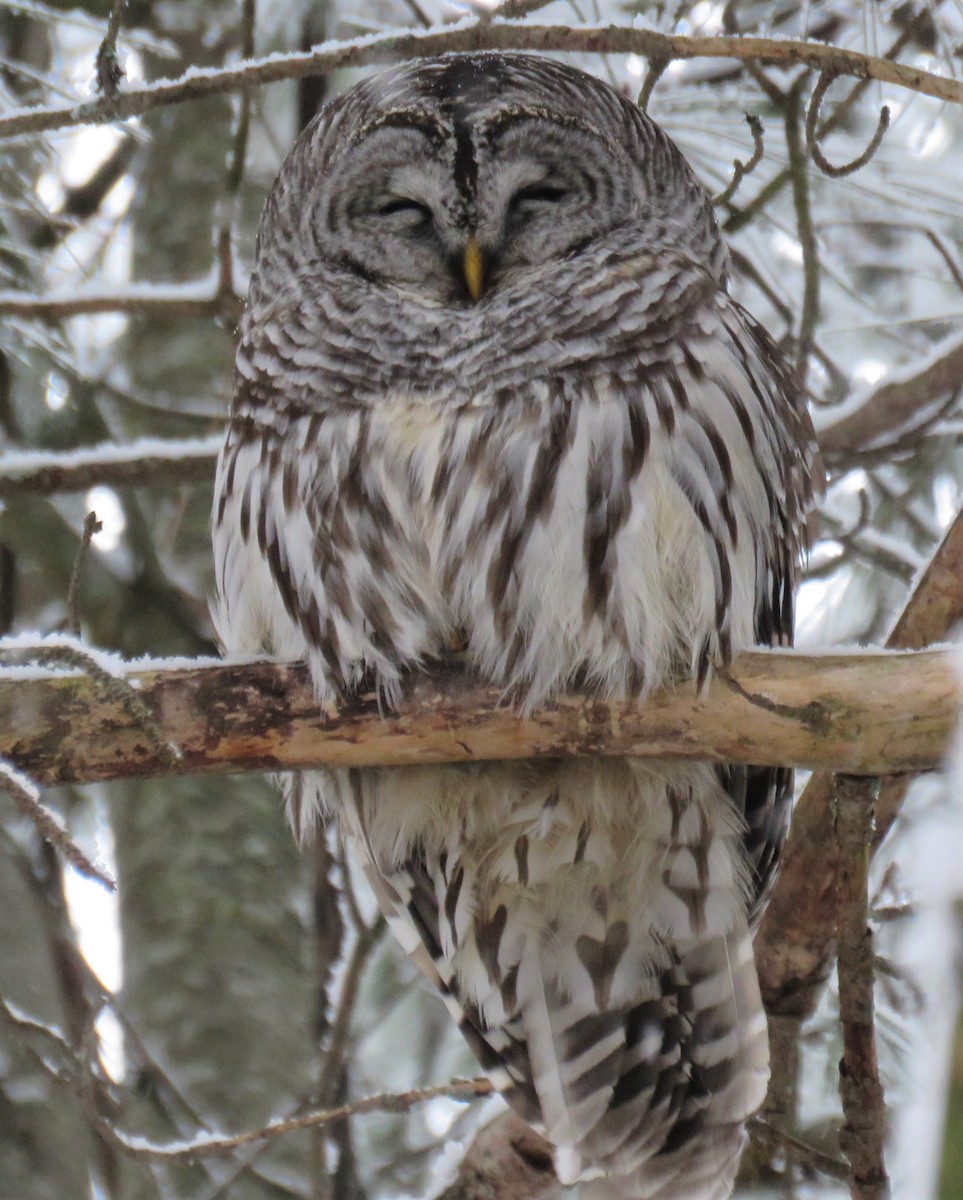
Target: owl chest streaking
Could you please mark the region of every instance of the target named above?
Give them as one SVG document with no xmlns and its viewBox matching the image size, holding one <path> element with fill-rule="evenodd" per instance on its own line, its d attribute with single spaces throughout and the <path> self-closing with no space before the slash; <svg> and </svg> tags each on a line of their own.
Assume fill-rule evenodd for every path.
<svg viewBox="0 0 963 1200">
<path fill-rule="evenodd" d="M 812 428 L 771 340 L 726 293 L 726 257 L 706 195 L 671 141 L 637 108 L 599 80 L 552 61 L 517 55 L 468 55 L 414 63 L 366 80 L 328 105 L 286 159 L 267 203 L 238 356 L 234 405 L 218 472 L 214 527 L 220 633 L 228 652 L 307 657 L 320 699 L 333 701 L 372 675 L 390 700 L 405 674 L 459 639 L 479 676 L 535 706 L 575 683 L 607 695 L 641 694 L 671 679 L 700 679 L 742 646 L 790 642 L 796 562 L 812 491 Z M 701 1200 L 729 1196 L 746 1118 L 764 1097 L 768 1051 L 749 933 L 771 879 L 788 817 L 791 777 L 783 770 L 605 759 L 309 772 L 289 784 L 292 816 L 301 833 L 329 813 L 362 860 L 398 939 L 425 962 L 474 1051 L 511 1104 L 553 1142 L 561 1180 L 587 1179 L 585 1196 Z"/>
</svg>

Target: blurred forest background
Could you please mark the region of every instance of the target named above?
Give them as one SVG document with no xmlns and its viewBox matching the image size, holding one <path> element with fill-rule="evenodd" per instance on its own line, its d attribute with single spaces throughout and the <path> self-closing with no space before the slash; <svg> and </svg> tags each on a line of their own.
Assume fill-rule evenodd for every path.
<svg viewBox="0 0 963 1200">
<path fill-rule="evenodd" d="M 298 855 L 269 782 L 247 775 L 66 787 L 44 793 L 79 843 L 118 880 L 115 895 L 66 866 L 0 790 L 0 1196 L 5 1200 L 359 1200 L 434 1194 L 499 1100 L 438 1098 L 400 1113 L 361 1115 L 191 1160 L 153 1155 L 149 1148 L 477 1072 L 440 1003 L 428 995 L 375 916 L 371 899 L 332 839 Z M 133 120 L 81 123 L 12 138 L 2 122 L 31 106 L 57 108 L 106 95 L 140 86 L 181 72 L 398 29 L 492 18 L 491 10 L 449 0 L 131 0 L 127 3 L 0 0 L 0 496 L 0 635 L 78 629 L 87 643 L 129 656 L 209 656 L 217 653 L 206 605 L 212 586 L 208 520 L 214 457 L 231 390 L 233 331 L 246 287 L 258 214 L 279 162 L 320 103 L 356 79 L 361 66 L 150 108 Z M 808 108 L 819 75 L 805 67 L 702 57 L 651 64 L 628 52 L 570 56 L 648 103 L 718 199 L 718 214 L 734 252 L 734 290 L 784 345 L 808 387 L 830 480 L 800 602 L 800 644 L 883 643 L 930 555 L 959 525 L 963 472 L 959 399 L 963 375 L 963 109 L 900 85 L 836 78 L 820 109 Z M 961 796 L 930 776 L 917 782 L 873 866 L 879 1052 L 889 1107 L 888 1154 L 897 1199 L 963 1198 L 963 1043 L 955 1033 L 961 980 Z M 963 71 L 963 4 L 958 0 L 647 3 L 559 0 L 510 10 L 547 26 L 607 24 L 693 36 L 733 33 L 824 42 L 958 79 Z M 778 1011 L 783 1126 L 838 1164 L 838 1025 L 833 981 L 799 1011 Z M 754 1144 L 743 1195 L 828 1198 L 847 1194 L 817 1158 Z M 885 103 L 890 126 L 865 164 L 848 174 L 826 173 L 868 147 Z M 733 191 L 733 160 L 750 161 L 755 137 L 743 113 L 761 121 L 761 159 Z M 101 524 L 78 571 L 85 516 L 93 511 Z M 806 112 L 823 153 L 807 145 Z"/>
</svg>

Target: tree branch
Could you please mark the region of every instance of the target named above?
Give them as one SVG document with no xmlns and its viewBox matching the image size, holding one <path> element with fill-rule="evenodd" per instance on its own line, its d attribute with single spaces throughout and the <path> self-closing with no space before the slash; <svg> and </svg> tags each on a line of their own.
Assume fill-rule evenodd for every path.
<svg viewBox="0 0 963 1200">
<path fill-rule="evenodd" d="M 651 30 L 611 26 L 581 27 L 547 26 L 473 20 L 424 31 L 393 32 L 341 42 L 327 42 L 304 53 L 270 56 L 243 62 L 235 68 L 190 69 L 182 77 L 76 105 L 28 108 L 0 119 L 0 139 L 104 121 L 124 120 L 162 106 L 190 101 L 214 94 L 361 65 L 387 63 L 455 51 L 519 49 L 587 53 L 626 53 L 667 61 L 706 58 L 727 58 L 781 66 L 802 65 L 864 80 L 879 80 L 952 103 L 963 103 L 963 82 L 906 65 L 817 42 L 734 36 L 702 37 L 664 34 Z"/>
<path fill-rule="evenodd" d="M 347 1116 L 378 1112 L 396 1113 L 408 1111 L 411 1107 L 439 1097 L 449 1097 L 467 1100 L 491 1094 L 494 1090 L 487 1078 L 479 1077 L 471 1080 L 457 1079 L 445 1084 L 397 1093 L 380 1093 L 348 1104 L 278 1120 L 259 1128 L 236 1134 L 216 1135 L 202 1134 L 192 1141 L 160 1145 L 126 1134 L 105 1120 L 98 1121 L 98 1128 L 114 1144 L 135 1158 L 161 1162 L 188 1162 L 215 1155 L 230 1153 L 256 1142 L 342 1120 Z"/>
<path fill-rule="evenodd" d="M 847 402 L 842 413 L 834 418 L 832 409 L 828 414 L 830 421 L 817 431 L 820 450 L 827 459 L 837 459 L 875 446 L 888 437 L 893 437 L 908 426 L 923 425 L 930 410 L 937 415 L 945 398 L 963 387 L 963 338 L 956 335 L 937 345 L 923 367 L 917 361 L 870 392 Z"/>
<path fill-rule="evenodd" d="M 109 443 L 62 452 L 13 452 L 0 457 L 0 501 L 22 494 L 44 495 L 84 491 L 97 484 L 116 486 L 170 486 L 177 483 L 211 481 L 223 437 L 219 434 L 213 437 L 193 439 L 169 439 L 147 438 L 124 444 Z"/>
<path fill-rule="evenodd" d="M 879 1075 L 874 1020 L 874 950 L 868 918 L 868 886 L 874 807 L 878 786 L 877 780 L 837 775 L 834 799 L 836 835 L 840 863 L 836 885 L 836 907 L 838 915 L 838 965 L 840 1017 L 843 1034 L 843 1054 L 839 1064 L 840 1092 L 844 1114 L 841 1144 L 850 1164 L 849 1184 L 852 1200 L 887 1200 L 890 1191 L 884 1163 L 885 1101 Z"/>
<path fill-rule="evenodd" d="M 552 1147 L 511 1111 L 499 1117 L 479 1131 L 459 1166 L 456 1177 L 436 1200 L 553 1200 L 567 1190 L 558 1181 L 553 1168 Z"/>
<path fill-rule="evenodd" d="M 383 715 L 379 697 L 370 691 L 342 703 L 336 714 L 321 713 L 304 666 L 265 662 L 189 666 L 127 664 L 121 677 L 153 717 L 146 729 L 143 715 L 89 674 L 43 672 L 35 666 L 6 667 L 0 674 L 0 754 L 41 784 L 185 773 L 462 762 L 605 755 L 839 768 L 850 773 L 885 773 L 934 769 L 948 745 L 961 697 L 949 652 L 808 655 L 767 651 L 744 654 L 698 696 L 689 685 L 654 694 L 642 704 L 566 694 L 553 706 L 524 717 L 507 704 L 501 690 L 476 683 L 455 665 L 410 679 L 398 711 Z M 166 761 L 157 747 L 175 745 L 183 757 Z M 29 660 L 20 638 L 17 662 Z"/>
<path fill-rule="evenodd" d="M 797 803 L 777 885 L 755 941 L 755 952 L 764 1002 L 770 1015 L 805 1017 L 814 1010 L 834 954 L 836 857 L 831 800 L 834 785 L 832 775 L 821 771 L 812 777 Z M 889 648 L 904 650 L 940 642 L 963 616 L 963 513 L 959 514 L 931 559 L 887 641 Z M 906 777 L 883 779 L 877 806 L 875 845 L 879 845 L 898 814 L 908 783 Z"/>
<path fill-rule="evenodd" d="M 129 285 L 119 292 L 94 291 L 93 289 L 60 295 L 53 293 L 36 295 L 17 291 L 0 291 L 0 316 L 56 321 L 73 316 L 120 312 L 133 316 L 162 317 L 166 319 L 215 317 L 226 315 L 236 318 L 242 301 L 236 295 L 213 291 L 208 280 L 199 284 Z"/>
</svg>

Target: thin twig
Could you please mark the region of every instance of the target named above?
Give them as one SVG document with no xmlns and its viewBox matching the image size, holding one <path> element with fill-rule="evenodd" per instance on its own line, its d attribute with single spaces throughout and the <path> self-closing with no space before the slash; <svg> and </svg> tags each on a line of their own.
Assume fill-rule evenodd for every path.
<svg viewBox="0 0 963 1200">
<path fill-rule="evenodd" d="M 5 760 L 0 760 L 0 789 L 10 795 L 20 812 L 30 820 L 41 837 L 57 850 L 79 874 L 97 881 L 111 891 L 116 891 L 116 885 L 107 873 L 95 865 L 71 839 L 57 817 L 40 800 L 40 791 L 34 783 Z"/>
<path fill-rule="evenodd" d="M 359 930 L 342 983 L 336 1012 L 325 1052 L 325 1059 L 318 1087 L 318 1100 L 325 1107 L 331 1103 L 340 1076 L 349 1037 L 352 1019 L 355 1013 L 357 995 L 365 969 L 372 954 L 382 940 L 387 928 L 384 917 L 379 914 L 373 923 Z"/>
<path fill-rule="evenodd" d="M 239 191 L 242 182 L 249 135 L 252 103 L 252 89 L 246 88 L 240 91 L 228 160 L 224 196 L 221 203 L 221 218 L 215 236 L 217 264 L 217 296 L 222 312 L 227 312 L 233 323 L 240 316 L 241 303 L 235 288 L 234 272 L 233 229 Z M 256 0 L 243 0 L 241 20 L 241 53 L 243 58 L 250 59 L 254 53 L 254 34 L 256 19 Z"/>
<path fill-rule="evenodd" d="M 122 92 L 115 100 L 101 99 L 68 106 L 30 108 L 0 118 L 0 139 L 110 120 L 125 120 L 162 106 L 195 100 L 207 96 L 348 67 L 391 62 L 461 50 L 522 50 L 597 53 L 624 53 L 677 60 L 726 58 L 783 66 L 800 65 L 866 80 L 871 78 L 945 101 L 963 104 L 963 82 L 906 65 L 818 42 L 753 37 L 668 35 L 648 29 L 607 26 L 539 26 L 497 20 L 489 24 L 473 20 L 427 31 L 393 31 L 381 36 L 368 36 L 341 43 L 328 42 L 309 51 L 258 59 L 228 68 L 192 68 L 185 76 Z"/>
<path fill-rule="evenodd" d="M 425 29 L 431 28 L 432 22 L 417 0 L 403 0 L 409 11 L 418 23 Z"/>
<path fill-rule="evenodd" d="M 885 1101 L 878 1068 L 874 1021 L 874 975 L 873 942 L 868 920 L 868 877 L 878 780 L 838 774 L 835 783 L 835 824 L 839 854 L 836 888 L 839 1000 L 844 1050 L 839 1066 L 840 1090 L 845 1121 L 840 1136 L 841 1146 L 850 1164 L 849 1184 L 852 1200 L 887 1200 L 889 1185 L 884 1163 Z"/>
<path fill-rule="evenodd" d="M 766 184 L 748 204 L 728 217 L 724 226 L 726 232 L 733 234 L 753 220 L 783 188 L 790 179 L 789 169 L 782 169 Z M 823 138 L 838 126 L 871 84 L 868 77 L 860 80 L 837 105 L 833 112 L 816 129 L 817 138 Z M 923 10 L 904 28 L 883 55 L 883 59 L 891 61 L 910 43 L 925 21 L 927 13 Z"/>
<path fill-rule="evenodd" d="M 733 167 L 733 176 L 728 186 L 713 198 L 713 205 L 720 206 L 727 204 L 735 194 L 745 177 L 753 172 L 763 159 L 764 152 L 763 129 L 761 120 L 753 114 L 745 113 L 744 115 L 753 136 L 754 147 L 752 157 L 745 163 L 738 159 L 734 160 Z"/>
<path fill-rule="evenodd" d="M 339 1106 L 303 1114 L 273 1122 L 259 1128 L 232 1135 L 198 1138 L 194 1141 L 178 1143 L 167 1146 L 152 1144 L 121 1131 L 102 1119 L 98 1123 L 98 1128 L 116 1144 L 138 1159 L 167 1162 L 192 1161 L 214 1155 L 227 1153 L 259 1141 L 342 1120 L 346 1117 L 374 1112 L 403 1113 L 416 1105 L 441 1097 L 468 1100 L 489 1095 L 495 1090 L 487 1078 L 479 1077 L 471 1080 L 455 1079 L 445 1084 L 397 1093 L 381 1093 Z"/>
<path fill-rule="evenodd" d="M 747 1124 L 747 1130 L 751 1138 L 768 1148 L 780 1151 L 795 1161 L 799 1161 L 829 1177 L 841 1181 L 846 1181 L 849 1177 L 849 1168 L 846 1162 L 825 1153 L 807 1143 L 776 1127 L 760 1117 L 752 1117 Z"/>
<path fill-rule="evenodd" d="M 804 286 L 795 360 L 795 374 L 800 387 L 804 389 L 808 372 L 808 361 L 819 317 L 821 276 L 817 241 L 810 201 L 808 159 L 801 131 L 801 94 L 806 81 L 803 74 L 793 85 L 786 97 L 784 112 L 787 147 L 797 229 L 803 260 Z"/>
<path fill-rule="evenodd" d="M 87 513 L 84 519 L 81 538 L 71 572 L 66 601 L 66 623 L 67 631 L 75 636 L 79 636 L 81 627 L 79 608 L 79 593 L 83 570 L 93 536 L 102 530 L 102 523 L 98 520 L 95 512 L 91 511 Z"/>
<path fill-rule="evenodd" d="M 124 76 L 124 71 L 117 58 L 117 41 L 120 29 L 122 12 L 127 0 L 113 0 L 111 11 L 109 15 L 106 33 L 98 49 L 95 62 L 97 89 L 106 103 L 114 102 L 119 94 L 119 85 Z"/>
<path fill-rule="evenodd" d="M 847 163 L 835 166 L 828 161 L 818 144 L 817 125 L 821 104 L 826 92 L 836 77 L 834 71 L 826 70 L 821 73 L 812 94 L 807 112 L 805 127 L 807 147 L 810 155 L 821 171 L 829 177 L 840 178 L 854 173 L 870 161 L 878 149 L 889 126 L 890 118 L 890 108 L 884 105 L 881 110 L 876 130 L 869 144 L 861 154 Z"/>
<path fill-rule="evenodd" d="M 643 111 L 647 111 L 650 103 L 652 94 L 659 80 L 664 73 L 669 64 L 670 59 L 654 57 L 649 59 L 648 67 L 637 98 L 637 104 Z"/>
</svg>

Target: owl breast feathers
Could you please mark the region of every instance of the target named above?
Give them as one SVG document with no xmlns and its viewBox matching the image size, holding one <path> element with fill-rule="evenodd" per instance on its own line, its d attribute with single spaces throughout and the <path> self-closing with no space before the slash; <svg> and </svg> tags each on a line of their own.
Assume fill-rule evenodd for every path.
<svg viewBox="0 0 963 1200">
<path fill-rule="evenodd" d="M 533 706 L 574 685 L 608 696 L 644 693 L 668 680 L 699 680 L 743 646 L 791 642 L 796 564 L 812 494 L 813 434 L 802 400 L 770 338 L 727 293 L 727 259 L 706 194 L 673 143 L 643 112 L 604 83 L 557 62 L 521 55 L 461 55 L 405 65 L 364 81 L 328 104 L 283 163 L 262 220 L 213 512 L 220 630 L 227 651 L 307 658 L 320 700 L 332 702 L 366 680 L 392 700 L 404 675 L 459 641 L 479 676 Z M 767 1041 L 750 940 L 787 824 L 792 775 L 779 769 L 601 759 L 309 772 L 288 782 L 291 815 L 300 833 L 329 813 L 361 861 L 397 936 L 425 965 L 480 1061 L 512 1106 L 555 1144 L 559 1178 L 587 1180 L 584 1197 L 709 1200 L 730 1195 L 747 1117 L 763 1099 L 768 1072 Z"/>
</svg>

